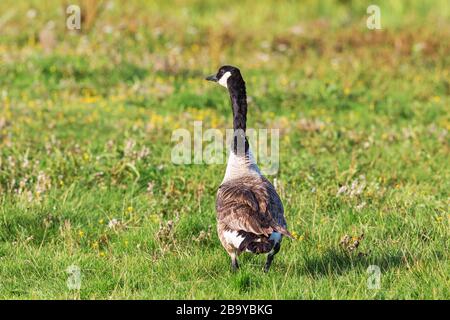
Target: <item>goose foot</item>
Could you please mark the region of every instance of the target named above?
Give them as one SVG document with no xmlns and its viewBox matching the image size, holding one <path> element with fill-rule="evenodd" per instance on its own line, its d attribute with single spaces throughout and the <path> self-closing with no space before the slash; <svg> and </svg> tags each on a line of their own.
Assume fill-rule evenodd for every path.
<svg viewBox="0 0 450 320">
<path fill-rule="evenodd" d="M 233 272 L 237 272 L 238 268 L 239 270 L 239 265 L 237 260 L 237 256 L 234 252 L 233 254 L 230 254 L 231 258 L 231 264 L 232 270 Z"/>
<path fill-rule="evenodd" d="M 239 268 L 239 263 L 238 265 L 237 259 L 233 259 L 235 260 L 232 260 L 231 267 L 232 265 L 232 270 L 233 272 L 237 272 Z"/>
</svg>

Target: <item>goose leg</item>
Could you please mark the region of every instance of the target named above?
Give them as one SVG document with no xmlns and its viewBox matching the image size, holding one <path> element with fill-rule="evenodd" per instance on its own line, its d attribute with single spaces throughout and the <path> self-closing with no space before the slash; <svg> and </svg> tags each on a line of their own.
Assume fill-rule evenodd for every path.
<svg viewBox="0 0 450 320">
<path fill-rule="evenodd" d="M 277 242 L 274 247 L 272 251 L 268 254 L 266 262 L 264 268 L 264 272 L 268 272 L 270 268 L 273 261 L 275 255 L 279 252 L 280 248 L 280 244 L 281 243 Z"/>
<path fill-rule="evenodd" d="M 237 255 L 234 253 L 230 255 L 231 257 L 231 261 L 232 271 L 235 272 L 239 269 L 239 265 L 237 259 Z"/>
</svg>

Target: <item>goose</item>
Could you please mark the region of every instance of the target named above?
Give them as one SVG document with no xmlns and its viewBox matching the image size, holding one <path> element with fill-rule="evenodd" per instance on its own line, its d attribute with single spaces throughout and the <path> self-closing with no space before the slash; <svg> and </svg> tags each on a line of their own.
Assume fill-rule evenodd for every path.
<svg viewBox="0 0 450 320">
<path fill-rule="evenodd" d="M 245 83 L 238 68 L 233 66 L 226 65 L 219 68 L 217 74 L 206 77 L 206 80 L 215 82 L 228 89 L 230 97 L 233 116 L 233 126 L 234 134 L 231 143 L 231 148 L 224 177 L 222 182 L 218 189 L 216 199 L 217 229 L 220 242 L 231 258 L 231 265 L 233 272 L 239 268 L 237 257 L 244 252 L 249 252 L 255 254 L 268 254 L 263 270 L 268 273 L 275 255 L 279 252 L 282 236 L 293 237 L 287 229 L 287 225 L 284 215 L 283 205 L 273 185 L 261 172 L 254 158 L 246 134 L 247 100 Z"/>
</svg>

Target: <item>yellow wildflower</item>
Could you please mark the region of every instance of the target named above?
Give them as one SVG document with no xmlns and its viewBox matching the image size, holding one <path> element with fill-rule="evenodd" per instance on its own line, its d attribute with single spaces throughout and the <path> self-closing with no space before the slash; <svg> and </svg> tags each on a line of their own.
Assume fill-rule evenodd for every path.
<svg viewBox="0 0 450 320">
<path fill-rule="evenodd" d="M 94 103 L 100 100 L 100 97 L 98 96 L 86 96 L 81 99 L 81 102 L 88 104 Z"/>
<path fill-rule="evenodd" d="M 282 76 L 284 77 L 281 77 L 280 82 L 281 85 L 283 86 L 287 86 L 289 82 L 288 78 L 286 76 Z"/>
<path fill-rule="evenodd" d="M 158 223 L 159 222 L 159 218 L 158 215 L 154 214 L 151 214 L 149 217 L 150 221 L 154 223 Z"/>
</svg>

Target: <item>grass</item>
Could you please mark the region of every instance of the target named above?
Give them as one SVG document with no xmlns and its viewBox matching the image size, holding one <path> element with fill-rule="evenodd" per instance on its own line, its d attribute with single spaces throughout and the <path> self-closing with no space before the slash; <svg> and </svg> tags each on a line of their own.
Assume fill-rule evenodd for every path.
<svg viewBox="0 0 450 320">
<path fill-rule="evenodd" d="M 178 1 L 173 5 L 160 0 L 151 4 L 137 1 L 127 6 L 109 0 L 90 18 L 89 29 L 74 33 L 65 29 L 64 5 L 57 1 L 31 1 L 19 3 L 7 0 L 0 3 L 0 298 L 22 299 L 358 299 L 449 299 L 449 177 L 450 11 L 447 1 L 380 2 L 383 30 L 370 32 L 365 26 L 367 2 L 345 1 L 307 1 L 303 5 L 288 1 L 271 8 L 265 1 L 254 2 Z M 175 165 L 171 163 L 171 132 L 177 128 L 193 129 L 193 120 L 202 120 L 204 128 L 230 128 L 229 98 L 223 90 L 202 80 L 225 62 L 241 67 L 249 95 L 249 128 L 280 128 L 280 169 L 276 177 L 290 229 L 296 233 L 297 241 L 285 240 L 269 274 L 262 273 L 263 256 L 242 256 L 238 274 L 231 273 L 230 262 L 215 233 L 214 197 L 226 165 Z M 80 266 L 82 277 L 81 290 L 68 290 L 69 265 Z M 350 253 L 338 244 L 343 235 L 357 236 L 365 233 L 358 249 Z M 374 290 L 367 287 L 369 265 L 377 265 L 381 271 L 381 289 Z M 50 19 L 55 23 L 45 39 L 42 33 Z M 92 2 L 83 1 L 83 8 L 91 11 Z"/>
</svg>

